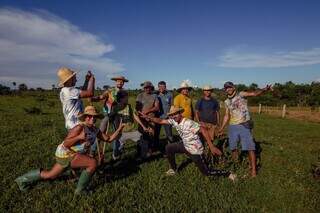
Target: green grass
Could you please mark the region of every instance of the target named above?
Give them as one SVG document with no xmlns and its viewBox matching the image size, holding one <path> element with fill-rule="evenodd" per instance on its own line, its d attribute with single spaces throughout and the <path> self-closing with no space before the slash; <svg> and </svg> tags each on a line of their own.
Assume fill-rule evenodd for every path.
<svg viewBox="0 0 320 213">
<path fill-rule="evenodd" d="M 131 212 L 135 211 L 144 212 L 191 212 L 216 212 L 238 211 L 243 212 L 320 212 L 320 185 L 319 181 L 314 180 L 310 172 L 311 164 L 317 162 L 320 155 L 320 124 L 275 118 L 264 115 L 254 115 L 255 125 L 254 136 L 262 147 L 261 160 L 262 166 L 256 179 L 241 178 L 238 182 L 233 183 L 223 178 L 210 178 L 202 176 L 194 165 L 190 164 L 174 177 L 167 177 L 163 174 L 168 168 L 168 164 L 165 158 L 156 158 L 149 162 L 139 164 L 134 160 L 135 150 L 135 143 L 127 143 L 123 161 L 107 166 L 105 174 L 95 174 L 90 185 L 96 190 L 93 195 L 86 197 L 73 198 L 76 182 L 61 179 L 50 182 L 41 182 L 25 193 L 21 193 L 14 181 L 16 177 L 34 168 L 50 168 L 54 163 L 54 154 L 56 147 L 63 139 L 66 132 L 60 103 L 57 95 L 45 96 L 45 101 L 40 101 L 36 96 L 0 96 L 0 134 L 1 138 L 0 147 L 1 164 L 0 207 L 1 212 L 45 212 L 79 211 L 84 212 Z M 40 107 L 43 114 L 28 114 L 23 108 Z M 240 177 L 246 170 L 246 165 L 239 165 L 240 169 L 236 170 Z M 184 162 L 187 158 L 181 155 L 176 158 L 178 163 Z M 110 160 L 111 150 L 108 146 L 107 159 Z"/>
</svg>

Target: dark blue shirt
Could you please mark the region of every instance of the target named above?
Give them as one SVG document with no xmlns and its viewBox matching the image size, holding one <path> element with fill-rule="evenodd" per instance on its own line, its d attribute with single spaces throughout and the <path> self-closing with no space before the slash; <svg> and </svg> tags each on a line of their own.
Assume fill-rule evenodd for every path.
<svg viewBox="0 0 320 213">
<path fill-rule="evenodd" d="M 198 112 L 199 112 L 199 120 L 203 122 L 210 123 L 214 124 L 215 126 L 217 123 L 217 113 L 219 110 L 220 109 L 218 101 L 216 99 L 212 98 L 208 100 L 201 98 L 202 99 L 198 100 L 195 107 Z"/>
</svg>

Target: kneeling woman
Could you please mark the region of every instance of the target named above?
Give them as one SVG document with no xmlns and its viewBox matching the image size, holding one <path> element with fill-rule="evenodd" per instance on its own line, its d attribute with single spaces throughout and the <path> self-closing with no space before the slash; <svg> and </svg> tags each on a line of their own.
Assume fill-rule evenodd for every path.
<svg viewBox="0 0 320 213">
<path fill-rule="evenodd" d="M 87 106 L 84 112 L 78 116 L 81 123 L 70 130 L 66 138 L 57 148 L 55 156 L 56 156 L 56 162 L 50 171 L 40 169 L 32 170 L 25 174 L 15 179 L 21 191 L 27 190 L 30 184 L 40 180 L 52 180 L 58 177 L 65 170 L 69 167 L 73 169 L 84 168 L 80 176 L 75 193 L 80 194 L 85 188 L 89 182 L 92 175 L 95 172 L 97 165 L 96 159 L 89 155 L 90 149 L 94 144 L 97 137 L 106 142 L 112 142 L 118 135 L 121 132 L 124 125 L 121 124 L 117 130 L 110 136 L 108 136 L 95 127 L 96 118 L 101 118 L 101 115 L 97 113 L 95 107 L 91 106 Z"/>
</svg>

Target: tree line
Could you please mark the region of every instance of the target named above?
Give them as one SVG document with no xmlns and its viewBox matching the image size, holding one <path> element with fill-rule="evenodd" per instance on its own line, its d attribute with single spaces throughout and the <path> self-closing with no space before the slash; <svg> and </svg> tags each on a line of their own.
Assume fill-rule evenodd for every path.
<svg viewBox="0 0 320 213">
<path fill-rule="evenodd" d="M 251 106 L 260 104 L 264 105 L 273 106 L 280 106 L 284 104 L 288 106 L 313 106 L 315 107 L 320 106 L 320 82 L 313 82 L 309 84 L 297 84 L 290 81 L 282 84 L 278 83 L 274 84 L 273 88 L 273 92 L 266 93 L 265 95 L 257 97 L 253 97 L 248 100 Z M 13 81 L 13 89 L 7 86 L 0 84 L 0 95 L 9 95 L 17 93 L 24 91 L 39 91 L 43 92 L 45 91 L 42 87 L 33 88 L 29 88 L 24 82 L 18 85 Z M 238 91 L 250 91 L 260 89 L 257 84 L 253 83 L 249 85 L 241 84 L 236 85 Z M 226 100 L 225 92 L 221 89 L 215 88 L 214 93 L 215 97 L 220 101 Z M 194 99 L 198 99 L 202 94 L 201 88 L 194 88 L 193 92 L 191 93 Z M 136 89 L 134 90 L 129 90 L 129 95 L 135 96 L 142 90 Z M 97 88 L 98 91 L 102 91 L 110 87 L 106 85 L 102 88 Z M 53 83 L 51 90 L 57 92 L 58 90 Z M 175 96 L 177 94 L 176 90 L 173 90 Z"/>
</svg>

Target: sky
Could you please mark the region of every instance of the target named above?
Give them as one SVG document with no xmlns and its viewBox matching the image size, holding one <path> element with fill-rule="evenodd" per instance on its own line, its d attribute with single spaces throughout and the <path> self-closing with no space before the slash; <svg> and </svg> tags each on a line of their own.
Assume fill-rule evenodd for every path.
<svg viewBox="0 0 320 213">
<path fill-rule="evenodd" d="M 182 81 L 188 81 L 194 86 L 210 85 L 220 89 L 225 81 L 232 81 L 238 84 L 247 84 L 256 83 L 260 86 L 271 83 L 292 81 L 296 83 L 309 83 L 320 80 L 320 1 L 314 0 L 232 0 L 131 0 L 79 1 L 5 0 L 0 0 L 0 83 L 11 87 L 12 82 L 25 83 L 30 87 L 50 88 L 58 83 L 57 70 L 63 65 L 79 72 L 77 85 L 81 85 L 87 70 L 92 70 L 96 79 L 96 86 L 112 85 L 111 76 L 123 75 L 130 80 L 126 88 L 139 88 L 140 83 L 146 80 L 152 81 L 155 85 L 162 80 L 166 81 L 169 88 L 177 88 Z"/>
</svg>

